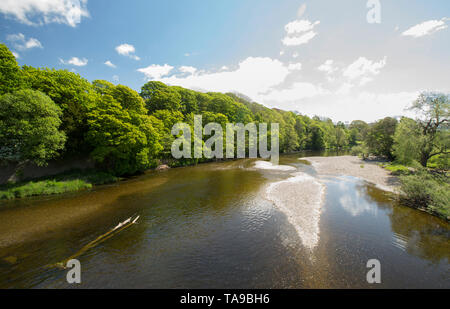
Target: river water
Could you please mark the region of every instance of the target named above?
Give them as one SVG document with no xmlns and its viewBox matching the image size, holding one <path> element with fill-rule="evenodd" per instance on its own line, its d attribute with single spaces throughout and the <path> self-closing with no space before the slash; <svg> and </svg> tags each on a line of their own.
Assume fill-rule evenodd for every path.
<svg viewBox="0 0 450 309">
<path fill-rule="evenodd" d="M 62 195 L 0 202 L 0 288 L 277 288 L 450 288 L 450 227 L 448 223 L 425 213 L 396 204 L 389 194 L 360 179 L 347 176 L 335 177 L 318 175 L 312 166 L 299 159 L 300 154 L 281 157 L 282 168 L 248 159 L 221 163 L 212 163 L 160 172 L 154 172 L 112 185 L 99 186 L 92 190 Z M 137 223 L 93 247 L 77 257 L 81 264 L 81 284 L 67 284 L 66 270 L 48 266 L 64 260 L 128 217 L 140 215 Z M 381 263 L 381 284 L 368 284 L 366 262 L 375 258 Z"/>
</svg>

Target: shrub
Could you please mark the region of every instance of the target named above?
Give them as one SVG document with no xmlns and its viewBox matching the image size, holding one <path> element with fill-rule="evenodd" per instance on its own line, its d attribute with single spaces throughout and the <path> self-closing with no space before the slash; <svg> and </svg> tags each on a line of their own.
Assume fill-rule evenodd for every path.
<svg viewBox="0 0 450 309">
<path fill-rule="evenodd" d="M 450 184 L 448 176 L 440 174 L 427 172 L 426 170 L 420 170 L 415 174 L 400 177 L 401 187 L 403 194 L 401 198 L 404 202 L 411 206 L 419 208 L 424 208 L 443 217 L 448 219 L 450 215 Z"/>
<path fill-rule="evenodd" d="M 363 159 L 367 158 L 369 154 L 368 148 L 366 146 L 362 145 L 359 145 L 352 147 L 350 151 L 351 155 L 358 156 L 362 158 Z"/>
</svg>

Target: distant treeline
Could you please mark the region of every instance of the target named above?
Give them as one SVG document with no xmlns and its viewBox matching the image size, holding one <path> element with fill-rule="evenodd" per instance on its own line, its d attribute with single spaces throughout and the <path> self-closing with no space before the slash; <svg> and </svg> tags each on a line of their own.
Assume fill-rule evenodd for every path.
<svg viewBox="0 0 450 309">
<path fill-rule="evenodd" d="M 50 160 L 62 156 L 77 154 L 89 154 L 96 162 L 100 169 L 119 175 L 133 174 L 155 166 L 163 161 L 173 165 L 194 164 L 207 159 L 188 159 L 174 160 L 171 155 L 171 144 L 176 137 L 171 134 L 172 126 L 179 121 L 193 125 L 193 115 L 200 114 L 203 118 L 203 123 L 215 122 L 224 125 L 228 123 L 280 123 L 280 153 L 304 150 L 342 149 L 356 146 L 369 148 L 361 151 L 393 157 L 393 139 L 398 121 L 390 117 L 372 125 L 359 120 L 347 125 L 341 122 L 335 124 L 329 118 L 309 117 L 298 113 L 268 108 L 236 93 L 204 93 L 175 86 L 169 86 L 157 81 L 151 81 L 143 85 L 139 93 L 124 85 L 116 85 L 103 80 L 89 81 L 70 71 L 27 66 L 19 67 L 14 56 L 5 45 L 0 44 L 0 161 L 20 162 L 32 162 L 43 166 Z"/>
</svg>

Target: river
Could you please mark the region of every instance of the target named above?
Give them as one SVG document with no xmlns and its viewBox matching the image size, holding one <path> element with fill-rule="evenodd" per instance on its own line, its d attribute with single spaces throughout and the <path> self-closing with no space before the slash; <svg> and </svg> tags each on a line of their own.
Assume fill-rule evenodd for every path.
<svg viewBox="0 0 450 309">
<path fill-rule="evenodd" d="M 428 214 L 397 204 L 390 194 L 360 179 L 347 176 L 336 177 L 320 175 L 297 154 L 280 157 L 281 168 L 247 159 L 172 169 L 164 172 L 153 172 L 116 184 L 99 186 L 91 190 L 57 196 L 37 197 L 11 201 L 0 201 L 0 288 L 303 288 L 450 288 L 450 224 Z M 140 215 L 138 222 L 80 255 L 82 284 L 69 284 L 66 280 L 67 270 L 47 266 L 68 258 L 94 239 L 127 218 Z M 381 262 L 381 284 L 368 284 L 366 262 L 375 258 Z"/>
</svg>

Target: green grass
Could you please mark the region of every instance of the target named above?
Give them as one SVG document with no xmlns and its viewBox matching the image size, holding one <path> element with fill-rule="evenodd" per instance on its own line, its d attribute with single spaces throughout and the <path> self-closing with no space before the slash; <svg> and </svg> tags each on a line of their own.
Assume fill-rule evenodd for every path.
<svg viewBox="0 0 450 309">
<path fill-rule="evenodd" d="M 90 170 L 83 171 L 79 170 L 75 170 L 70 172 L 50 177 L 42 178 L 31 181 L 26 181 L 18 183 L 10 183 L 0 186 L 0 199 L 8 199 L 21 198 L 31 196 L 45 195 L 58 194 L 86 189 L 90 189 L 94 185 L 116 182 L 119 178 L 107 173 Z"/>
<path fill-rule="evenodd" d="M 387 170 L 391 172 L 391 174 L 399 176 L 400 175 L 408 175 L 412 173 L 411 168 L 408 167 L 404 165 L 393 163 L 388 163 L 381 166 L 383 167 Z"/>
</svg>

